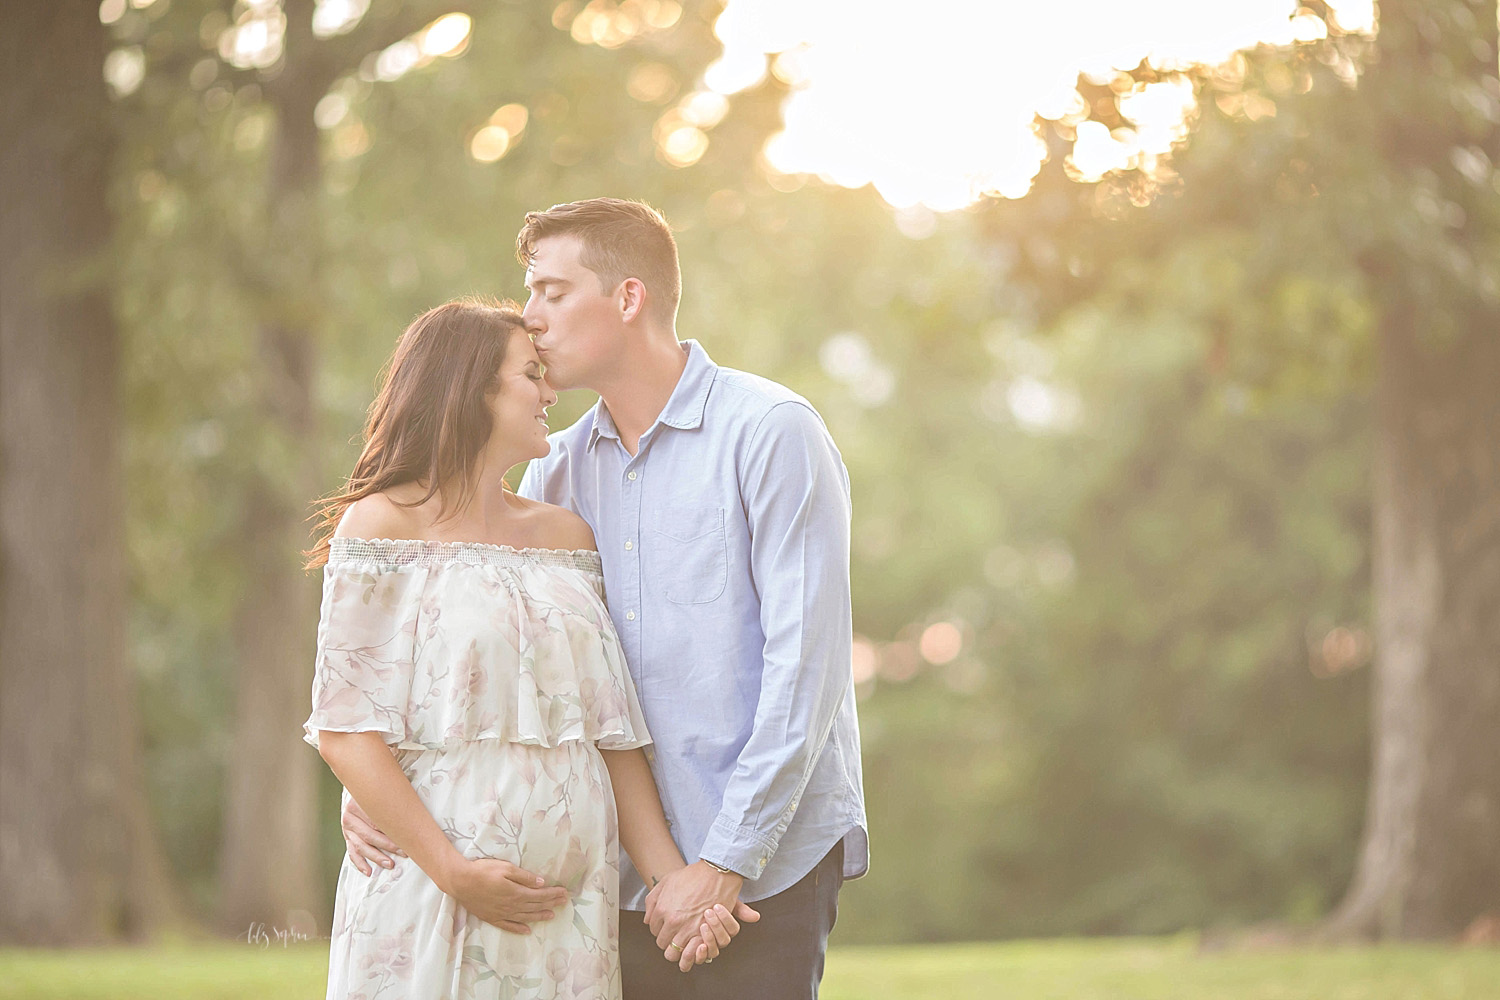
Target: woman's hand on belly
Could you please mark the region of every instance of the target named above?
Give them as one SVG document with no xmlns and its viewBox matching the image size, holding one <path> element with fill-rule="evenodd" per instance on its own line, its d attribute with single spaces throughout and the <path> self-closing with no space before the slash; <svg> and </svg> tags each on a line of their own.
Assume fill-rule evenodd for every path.
<svg viewBox="0 0 1500 1000">
<path fill-rule="evenodd" d="M 504 930 L 520 934 L 530 934 L 529 923 L 553 919 L 554 911 L 568 902 L 567 889 L 555 886 L 546 886 L 542 878 L 507 861 L 489 858 L 464 858 L 453 866 L 440 883 L 440 887 L 475 916 Z"/>
</svg>

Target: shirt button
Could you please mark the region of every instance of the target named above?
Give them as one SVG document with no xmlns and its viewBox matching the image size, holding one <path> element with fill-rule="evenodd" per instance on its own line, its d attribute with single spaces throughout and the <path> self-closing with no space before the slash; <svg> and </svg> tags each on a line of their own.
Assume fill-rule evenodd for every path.
<svg viewBox="0 0 1500 1000">
<path fill-rule="evenodd" d="M 635 621 L 636 615 L 633 610 L 627 612 L 626 615 L 627 620 Z"/>
<path fill-rule="evenodd" d="M 632 470 L 627 473 L 627 478 L 632 481 L 637 480 L 637 471 Z"/>
<path fill-rule="evenodd" d="M 624 545 L 624 548 L 628 551 L 633 549 L 633 541 L 627 540 Z"/>
</svg>

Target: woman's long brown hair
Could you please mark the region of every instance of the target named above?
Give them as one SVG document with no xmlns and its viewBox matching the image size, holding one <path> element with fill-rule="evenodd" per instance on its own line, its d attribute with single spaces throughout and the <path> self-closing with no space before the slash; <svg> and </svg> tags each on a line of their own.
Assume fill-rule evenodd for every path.
<svg viewBox="0 0 1500 1000">
<path fill-rule="evenodd" d="M 411 482 L 426 484 L 425 496 L 402 506 L 417 506 L 441 495 L 440 519 L 462 510 L 477 488 L 473 478 L 477 458 L 491 434 L 492 418 L 485 398 L 497 390 L 497 375 L 511 333 L 524 325 L 515 303 L 470 297 L 451 301 L 422 314 L 405 329 L 382 373 L 382 385 L 370 408 L 364 430 L 364 448 L 343 490 L 316 502 L 317 543 L 304 554 L 308 571 L 327 563 L 330 541 L 346 509 L 359 499 Z"/>
</svg>

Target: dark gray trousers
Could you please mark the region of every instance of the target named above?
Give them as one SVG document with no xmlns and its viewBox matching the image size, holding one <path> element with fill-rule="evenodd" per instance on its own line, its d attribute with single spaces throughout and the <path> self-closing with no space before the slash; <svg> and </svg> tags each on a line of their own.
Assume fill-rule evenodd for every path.
<svg viewBox="0 0 1500 1000">
<path fill-rule="evenodd" d="M 686 974 L 664 958 L 640 912 L 621 910 L 620 949 L 624 1000 L 816 1000 L 823 972 L 827 940 L 836 920 L 838 892 L 842 884 L 843 852 L 841 840 L 808 875 L 785 891 L 749 904 L 761 914 L 760 922 L 742 924 L 741 931 L 712 964 L 699 965 Z"/>
</svg>

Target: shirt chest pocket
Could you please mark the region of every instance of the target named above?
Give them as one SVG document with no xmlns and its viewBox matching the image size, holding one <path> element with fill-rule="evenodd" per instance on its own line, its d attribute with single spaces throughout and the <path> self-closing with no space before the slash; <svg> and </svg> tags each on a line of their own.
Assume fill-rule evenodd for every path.
<svg viewBox="0 0 1500 1000">
<path fill-rule="evenodd" d="M 663 575 L 663 592 L 668 601 L 680 604 L 698 604 L 711 602 L 723 595 L 727 582 L 727 545 L 724 508 L 665 508 L 658 511 L 654 529 L 658 558 L 655 564 Z"/>
</svg>

